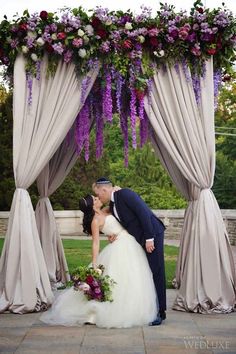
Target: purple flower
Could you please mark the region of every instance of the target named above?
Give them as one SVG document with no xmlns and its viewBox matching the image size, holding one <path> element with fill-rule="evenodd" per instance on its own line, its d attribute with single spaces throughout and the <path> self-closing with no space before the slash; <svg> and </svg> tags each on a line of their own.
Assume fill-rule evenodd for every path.
<svg viewBox="0 0 236 354">
<path fill-rule="evenodd" d="M 195 96 L 195 98 L 198 106 L 200 104 L 201 98 L 201 90 L 200 79 L 199 75 L 195 74 L 193 75 L 192 76 L 192 83 Z"/>
<path fill-rule="evenodd" d="M 57 43 L 52 45 L 53 48 L 55 52 L 59 54 L 59 55 L 63 55 L 62 54 L 64 50 L 64 48 L 61 42 L 59 42 Z"/>
<path fill-rule="evenodd" d="M 34 42 L 35 38 L 33 37 L 26 37 L 27 43 L 27 47 L 30 48 L 34 47 Z"/>
<path fill-rule="evenodd" d="M 28 72 L 26 72 L 26 77 L 28 92 L 28 105 L 30 106 L 32 103 L 32 88 L 33 82 L 32 75 Z"/>
<path fill-rule="evenodd" d="M 89 106 L 88 101 L 87 99 L 76 119 L 76 123 L 75 138 L 77 145 L 77 153 L 80 154 L 82 150 L 82 149 L 84 145 L 85 155 L 85 160 L 88 161 L 89 157 L 89 133 L 90 129 L 89 110 Z"/>
<path fill-rule="evenodd" d="M 52 42 L 51 35 L 49 33 L 45 32 L 44 32 L 42 36 L 43 40 L 46 42 L 51 43 Z"/>
<path fill-rule="evenodd" d="M 57 25 L 54 23 L 50 25 L 50 29 L 52 33 L 53 31 L 53 33 L 57 31 Z"/>
<path fill-rule="evenodd" d="M 74 52 L 70 50 L 66 50 L 68 51 L 64 52 L 64 62 L 67 63 L 71 62 L 73 53 Z"/>
<path fill-rule="evenodd" d="M 106 69 L 106 76 L 105 74 L 106 80 L 106 85 L 104 90 L 103 88 L 103 103 L 102 101 L 103 107 L 103 115 L 106 119 L 107 121 L 111 122 L 112 120 L 112 97 L 111 74 L 108 69 L 107 71 Z"/>
<path fill-rule="evenodd" d="M 217 25 L 222 28 L 227 26 L 230 22 L 229 15 L 227 12 L 223 11 L 220 11 L 222 12 L 218 12 L 220 13 L 216 15 L 213 21 L 213 23 Z"/>
<path fill-rule="evenodd" d="M 109 52 L 110 50 L 110 42 L 108 41 L 106 41 L 102 43 L 100 47 L 100 50 L 105 53 Z"/>
<path fill-rule="evenodd" d="M 18 39 L 15 39 L 11 40 L 10 44 L 11 48 L 16 48 L 17 47 L 19 43 Z"/>
<path fill-rule="evenodd" d="M 190 32 L 187 37 L 187 40 L 192 43 L 193 42 L 195 42 L 197 37 L 195 32 Z"/>
<path fill-rule="evenodd" d="M 221 70 L 217 70 L 215 71 L 214 72 L 213 78 L 214 86 L 214 105 L 216 110 L 217 108 L 217 102 L 218 104 L 217 100 L 220 86 L 221 86 L 222 80 L 222 75 Z"/>
<path fill-rule="evenodd" d="M 137 114 L 136 107 L 136 102 L 137 98 L 136 96 L 136 92 L 133 86 L 133 80 L 131 77 L 130 84 L 130 92 L 131 96 L 130 105 L 130 116 L 131 126 L 132 144 L 132 145 L 135 150 L 137 146 L 136 137 L 136 118 Z"/>
</svg>

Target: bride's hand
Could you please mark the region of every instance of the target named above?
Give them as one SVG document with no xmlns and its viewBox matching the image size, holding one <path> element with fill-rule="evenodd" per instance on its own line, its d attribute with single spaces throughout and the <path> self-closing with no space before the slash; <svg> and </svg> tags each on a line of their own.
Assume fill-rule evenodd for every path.
<svg viewBox="0 0 236 354">
<path fill-rule="evenodd" d="M 122 188 L 118 186 L 114 186 L 113 189 L 114 192 L 118 191 Z"/>
<path fill-rule="evenodd" d="M 115 241 L 117 239 L 117 235 L 109 235 L 108 237 L 108 241 L 111 243 Z"/>
</svg>

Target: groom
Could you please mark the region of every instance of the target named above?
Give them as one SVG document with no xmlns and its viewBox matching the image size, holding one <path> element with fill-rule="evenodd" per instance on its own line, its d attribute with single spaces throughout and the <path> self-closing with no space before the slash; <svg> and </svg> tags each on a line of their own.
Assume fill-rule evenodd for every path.
<svg viewBox="0 0 236 354">
<path fill-rule="evenodd" d="M 136 193 L 131 190 L 126 188 L 116 191 L 112 185 L 111 181 L 104 177 L 97 180 L 93 185 L 93 188 L 102 203 L 110 202 L 110 209 L 112 213 L 116 218 L 129 233 L 134 236 L 137 242 L 144 248 L 149 264 L 151 270 L 153 274 L 154 283 L 156 288 L 159 307 L 159 312 L 156 319 L 149 324 L 153 326 L 161 324 L 166 317 L 166 291 L 165 280 L 164 257 L 164 234 L 165 226 L 152 212 L 141 198 Z"/>
</svg>

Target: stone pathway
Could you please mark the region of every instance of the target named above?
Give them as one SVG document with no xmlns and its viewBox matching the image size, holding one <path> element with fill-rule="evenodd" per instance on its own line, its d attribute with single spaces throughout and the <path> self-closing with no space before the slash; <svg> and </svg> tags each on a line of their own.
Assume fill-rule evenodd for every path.
<svg viewBox="0 0 236 354">
<path fill-rule="evenodd" d="M 48 326 L 39 321 L 40 314 L 15 315 L 15 314 L 0 314 L 0 354 L 12 353 L 19 354 L 23 353 L 28 354 L 37 354 L 41 353 L 52 354 L 62 353 L 65 354 L 198 354 L 213 354 L 236 353 L 236 312 L 225 315 L 204 315 L 181 312 L 172 310 L 171 307 L 177 291 L 171 289 L 167 291 L 168 305 L 167 320 L 160 327 L 139 327 L 128 329 L 99 329 L 92 325 L 86 325 L 79 327 Z"/>
</svg>

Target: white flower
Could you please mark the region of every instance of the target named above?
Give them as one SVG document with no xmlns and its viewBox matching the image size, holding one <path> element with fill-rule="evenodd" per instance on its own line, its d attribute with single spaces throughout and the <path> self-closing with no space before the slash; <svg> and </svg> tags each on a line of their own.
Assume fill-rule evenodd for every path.
<svg viewBox="0 0 236 354">
<path fill-rule="evenodd" d="M 80 50 L 79 48 L 78 55 L 82 58 L 84 58 L 86 55 L 87 54 L 85 49 L 81 48 Z"/>
<path fill-rule="evenodd" d="M 153 54 L 158 57 L 163 57 L 165 54 L 164 50 L 160 50 L 159 52 L 155 51 L 154 50 Z"/>
<path fill-rule="evenodd" d="M 109 26 L 110 25 L 112 24 L 112 20 L 110 19 L 109 19 L 104 23 Z"/>
<path fill-rule="evenodd" d="M 23 47 L 21 48 L 23 53 L 26 53 L 24 54 L 28 53 L 29 50 L 28 47 L 24 46 L 21 46 Z"/>
<path fill-rule="evenodd" d="M 52 41 L 53 40 L 56 40 L 57 38 L 56 32 L 55 34 L 54 32 L 51 36 Z"/>
<path fill-rule="evenodd" d="M 133 28 L 132 25 L 132 23 L 128 22 L 126 22 L 125 27 L 125 29 L 130 30 Z"/>
<path fill-rule="evenodd" d="M 31 54 L 31 59 L 36 62 L 38 60 L 38 56 L 34 53 Z"/>
<path fill-rule="evenodd" d="M 78 287 L 79 289 L 83 291 L 87 291 L 90 290 L 90 286 L 86 283 L 82 282 L 84 283 L 81 283 Z"/>
<path fill-rule="evenodd" d="M 84 35 L 83 38 L 84 44 L 87 44 L 89 41 L 89 37 L 86 35 Z"/>
<path fill-rule="evenodd" d="M 39 37 L 36 41 L 39 46 L 43 46 L 45 43 L 45 42 L 42 37 Z"/>
<path fill-rule="evenodd" d="M 38 31 L 38 34 L 42 34 L 42 30 L 40 28 Z"/>
<path fill-rule="evenodd" d="M 28 31 L 27 33 L 27 37 L 32 38 L 36 38 L 37 36 L 37 34 L 36 33 L 32 31 Z"/>
<path fill-rule="evenodd" d="M 83 37 L 85 33 L 82 29 L 79 29 L 77 33 L 78 33 L 78 36 Z"/>
<path fill-rule="evenodd" d="M 140 43 L 144 43 L 145 39 L 145 37 L 141 35 L 139 36 L 138 37 Z"/>
<path fill-rule="evenodd" d="M 94 34 L 94 30 L 92 26 L 90 25 L 86 25 L 85 28 L 86 31 L 89 36 L 92 36 Z"/>
<path fill-rule="evenodd" d="M 95 270 L 100 276 L 102 274 L 102 270 L 100 268 L 96 268 Z"/>
</svg>

